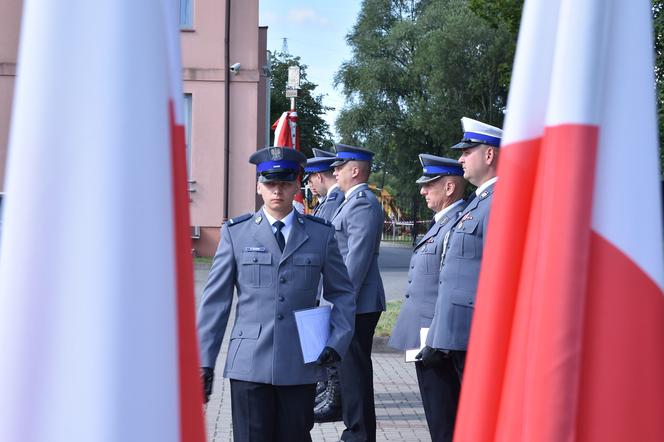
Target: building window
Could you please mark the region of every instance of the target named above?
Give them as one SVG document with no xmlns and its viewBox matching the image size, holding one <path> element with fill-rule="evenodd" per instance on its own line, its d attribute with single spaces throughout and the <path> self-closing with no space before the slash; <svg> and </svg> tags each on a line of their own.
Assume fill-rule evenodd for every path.
<svg viewBox="0 0 664 442">
<path fill-rule="evenodd" d="M 184 119 L 186 151 L 187 177 L 190 181 L 191 178 L 191 133 L 192 125 L 191 127 L 192 117 L 192 94 L 188 93 L 184 93 L 184 98 L 183 115 Z"/>
<path fill-rule="evenodd" d="M 180 28 L 187 29 L 193 29 L 193 0 L 180 0 Z"/>
</svg>

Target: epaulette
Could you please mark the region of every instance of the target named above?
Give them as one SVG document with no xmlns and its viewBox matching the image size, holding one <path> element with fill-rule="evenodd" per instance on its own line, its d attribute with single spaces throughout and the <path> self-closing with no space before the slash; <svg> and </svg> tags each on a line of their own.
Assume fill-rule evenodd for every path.
<svg viewBox="0 0 664 442">
<path fill-rule="evenodd" d="M 322 218 L 308 214 L 305 215 L 305 217 L 311 220 L 328 226 L 332 226 L 331 222 Z"/>
<path fill-rule="evenodd" d="M 328 198 L 327 196 L 326 201 L 334 201 L 336 200 L 338 195 L 335 192 L 334 194 L 328 195 Z"/>
<path fill-rule="evenodd" d="M 252 218 L 253 214 L 254 213 L 247 213 L 234 218 L 228 220 L 228 223 L 229 227 L 240 223 Z"/>
</svg>

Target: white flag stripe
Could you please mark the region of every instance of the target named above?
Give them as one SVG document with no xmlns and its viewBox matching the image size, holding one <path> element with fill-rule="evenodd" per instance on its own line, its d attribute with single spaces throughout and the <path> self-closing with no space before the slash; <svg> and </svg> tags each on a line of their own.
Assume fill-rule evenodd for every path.
<svg viewBox="0 0 664 442">
<path fill-rule="evenodd" d="M 555 60 L 553 67 L 549 107 L 547 118 L 547 127 L 568 123 L 599 125 L 600 112 L 603 105 L 600 92 L 606 66 L 608 26 L 609 13 L 612 1 L 596 0 L 561 0 L 558 30 L 556 35 Z"/>
<path fill-rule="evenodd" d="M 0 369 L 0 439 L 4 441 L 179 441 L 177 356 L 170 150 L 167 100 L 169 93 L 164 25 L 160 1 L 99 0 L 94 2 L 25 0 L 6 184 L 7 195 L 0 262 L 0 347 L 4 350 Z"/>
<path fill-rule="evenodd" d="M 524 4 L 522 21 L 508 100 L 507 111 L 509 118 L 505 118 L 504 135 L 501 145 L 508 146 L 515 142 L 536 138 L 542 136 L 544 129 L 549 95 L 555 38 L 542 38 L 542 36 L 556 36 L 559 2 L 535 2 L 529 1 Z"/>
<path fill-rule="evenodd" d="M 162 0 L 164 12 L 166 38 L 168 39 L 168 53 L 170 90 L 170 94 L 174 105 L 175 123 L 179 125 L 184 125 L 183 102 L 183 97 L 180 44 L 179 20 L 180 0 Z"/>
<path fill-rule="evenodd" d="M 657 128 L 653 65 L 653 40 L 650 11 L 648 0 L 623 0 L 614 2 L 613 20 L 610 24 L 612 31 L 608 44 L 611 49 L 605 69 L 606 75 L 603 112 L 601 124 L 595 183 L 592 225 L 595 230 L 625 253 L 664 290 L 664 271 L 660 184 L 657 151 Z M 632 87 L 618 87 L 614 85 L 632 85 Z"/>
</svg>

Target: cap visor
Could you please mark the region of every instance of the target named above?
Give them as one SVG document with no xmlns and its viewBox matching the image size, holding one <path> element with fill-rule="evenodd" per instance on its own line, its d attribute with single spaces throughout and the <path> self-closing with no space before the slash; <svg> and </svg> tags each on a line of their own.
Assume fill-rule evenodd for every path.
<svg viewBox="0 0 664 442">
<path fill-rule="evenodd" d="M 424 184 L 435 181 L 435 180 L 439 179 L 439 178 L 444 175 L 430 176 L 424 176 L 425 175 L 422 176 L 416 180 L 416 184 Z"/>
<path fill-rule="evenodd" d="M 478 146 L 479 145 L 483 143 L 462 141 L 451 147 L 451 149 L 465 149 Z"/>
<path fill-rule="evenodd" d="M 345 159 L 338 159 L 330 165 L 332 168 L 340 166 L 351 160 Z"/>
</svg>

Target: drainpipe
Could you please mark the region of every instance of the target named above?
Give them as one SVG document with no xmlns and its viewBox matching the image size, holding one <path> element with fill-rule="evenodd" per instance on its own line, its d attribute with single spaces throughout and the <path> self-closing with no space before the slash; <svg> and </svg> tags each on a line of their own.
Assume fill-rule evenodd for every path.
<svg viewBox="0 0 664 442">
<path fill-rule="evenodd" d="M 223 217 L 225 223 L 229 218 L 229 203 L 230 167 L 229 163 L 230 151 L 230 66 L 230 38 L 231 34 L 230 30 L 231 22 L 231 0 L 226 0 L 225 35 L 225 58 L 224 62 L 225 68 L 225 122 L 224 126 L 225 130 L 224 139 L 224 162 L 225 168 L 224 177 Z"/>
</svg>

